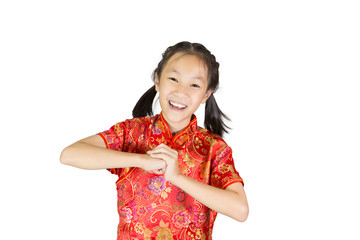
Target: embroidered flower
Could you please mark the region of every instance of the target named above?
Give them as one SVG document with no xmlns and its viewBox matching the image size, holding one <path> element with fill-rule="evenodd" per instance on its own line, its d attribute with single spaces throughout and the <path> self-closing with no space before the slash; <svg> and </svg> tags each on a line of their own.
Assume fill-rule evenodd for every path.
<svg viewBox="0 0 360 240">
<path fill-rule="evenodd" d="M 195 239 L 205 240 L 206 238 L 206 236 L 201 229 L 197 229 L 199 230 L 196 230 L 196 234 Z"/>
<path fill-rule="evenodd" d="M 128 207 L 122 207 L 119 211 L 120 218 L 124 220 L 125 222 L 130 223 L 132 218 L 132 210 Z"/>
<path fill-rule="evenodd" d="M 141 191 L 136 192 L 136 194 L 141 196 L 142 198 L 146 200 L 147 198 L 146 193 L 145 195 L 145 190 L 143 189 L 139 190 Z"/>
<path fill-rule="evenodd" d="M 144 231 L 144 240 L 151 240 L 151 235 L 152 231 L 151 230 L 146 228 Z"/>
<path fill-rule="evenodd" d="M 176 196 L 176 199 L 180 202 L 184 202 L 186 199 L 186 193 L 182 191 L 179 191 Z"/>
<path fill-rule="evenodd" d="M 137 222 L 134 228 L 135 232 L 141 234 L 145 233 L 144 232 L 144 228 L 145 229 L 143 225 L 144 224 L 142 224 L 138 222 Z"/>
<path fill-rule="evenodd" d="M 231 166 L 227 164 L 223 164 L 219 166 L 219 172 L 223 174 L 227 173 L 227 172 L 231 171 Z"/>
<path fill-rule="evenodd" d="M 146 211 L 150 213 L 154 211 L 154 208 L 157 206 L 148 205 L 150 206 L 145 207 Z"/>
<path fill-rule="evenodd" d="M 176 227 L 181 228 L 187 227 L 189 225 L 190 221 L 190 216 L 188 212 L 186 211 L 178 211 L 173 215 L 172 220 Z"/>
<path fill-rule="evenodd" d="M 189 212 L 194 213 L 192 212 L 198 211 L 197 207 L 195 206 L 190 206 L 187 208 Z"/>
<path fill-rule="evenodd" d="M 123 198 L 124 194 L 125 185 L 123 184 L 117 188 L 118 192 L 117 190 L 118 199 L 119 199 Z"/>
<path fill-rule="evenodd" d="M 152 127 L 153 131 L 153 133 L 157 135 L 160 135 L 162 132 L 161 128 L 159 127 L 157 123 L 158 123 L 158 121 L 153 125 L 153 129 Z"/>
<path fill-rule="evenodd" d="M 203 240 L 207 239 L 205 234 L 203 233 L 202 229 L 190 229 L 188 228 L 186 232 L 187 238 L 185 239 L 199 240 Z"/>
<path fill-rule="evenodd" d="M 139 207 L 137 210 L 137 214 L 139 215 L 143 215 L 147 212 L 146 211 L 145 207 Z"/>
<path fill-rule="evenodd" d="M 158 233 L 157 234 L 156 240 L 173 240 L 173 235 L 170 230 L 169 228 L 163 228 L 165 229 L 160 229 Z"/>
<path fill-rule="evenodd" d="M 226 155 L 231 154 L 231 149 L 229 148 L 225 148 L 224 150 L 220 149 L 220 150 L 216 152 L 216 156 L 214 160 L 214 162 L 215 164 L 221 161 L 221 159 L 223 159 Z"/>
<path fill-rule="evenodd" d="M 165 178 L 162 176 L 155 176 L 157 177 L 150 178 L 148 181 L 147 185 L 147 189 L 154 193 L 154 194 L 158 195 L 164 190 L 166 186 L 165 182 Z"/>
<path fill-rule="evenodd" d="M 135 201 L 133 200 L 131 201 L 129 201 L 128 204 L 133 210 L 134 206 L 136 206 Z"/>
<path fill-rule="evenodd" d="M 145 134 L 143 133 L 141 133 L 138 138 L 138 141 L 142 141 L 144 138 Z"/>
<path fill-rule="evenodd" d="M 205 222 L 207 218 L 205 214 L 204 213 L 200 213 L 198 216 L 198 223 L 199 223 L 201 224 Z"/>
</svg>

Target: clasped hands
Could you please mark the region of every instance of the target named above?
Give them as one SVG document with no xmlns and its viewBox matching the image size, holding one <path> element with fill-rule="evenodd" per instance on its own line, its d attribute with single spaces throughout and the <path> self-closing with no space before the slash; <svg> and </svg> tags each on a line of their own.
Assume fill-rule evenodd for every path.
<svg viewBox="0 0 360 240">
<path fill-rule="evenodd" d="M 164 174 L 166 180 L 171 182 L 173 179 L 180 175 L 181 175 L 178 165 L 178 152 L 164 144 L 160 144 L 155 148 L 154 149 L 147 152 L 147 157 L 146 166 L 144 166 L 144 169 L 155 174 Z"/>
</svg>

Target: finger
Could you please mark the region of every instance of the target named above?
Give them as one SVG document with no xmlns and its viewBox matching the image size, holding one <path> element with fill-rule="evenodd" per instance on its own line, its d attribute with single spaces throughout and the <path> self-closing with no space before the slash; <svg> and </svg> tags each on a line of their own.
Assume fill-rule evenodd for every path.
<svg viewBox="0 0 360 240">
<path fill-rule="evenodd" d="M 171 160 L 177 161 L 178 159 L 178 154 L 176 151 L 175 153 L 167 151 L 155 151 L 157 152 L 153 152 L 149 154 L 150 156 L 154 158 L 161 159 L 167 162 Z"/>
<path fill-rule="evenodd" d="M 156 149 L 158 150 L 154 150 L 150 152 L 148 152 L 149 155 L 164 154 L 171 156 L 175 156 L 175 153 L 173 153 L 169 151 L 162 149 Z"/>
<path fill-rule="evenodd" d="M 177 151 L 171 148 L 165 144 L 161 143 L 161 144 L 154 148 L 153 150 L 162 150 Z"/>
<path fill-rule="evenodd" d="M 160 144 L 156 147 L 164 147 L 169 148 L 169 146 L 163 143 Z"/>
<path fill-rule="evenodd" d="M 171 158 L 173 158 L 169 155 L 165 153 L 159 152 L 161 153 L 150 153 L 150 156 L 153 158 L 164 160 L 166 162 L 170 161 Z"/>
<path fill-rule="evenodd" d="M 165 145 L 166 147 L 167 148 L 163 147 L 159 147 L 154 149 L 147 152 L 149 154 L 153 154 L 164 153 L 174 157 L 177 157 L 178 153 L 176 150 L 170 148 Z"/>
<path fill-rule="evenodd" d="M 152 153 L 161 151 L 165 151 L 165 148 L 164 148 L 160 146 L 159 148 L 159 146 L 151 150 L 147 151 L 147 153 Z"/>
</svg>

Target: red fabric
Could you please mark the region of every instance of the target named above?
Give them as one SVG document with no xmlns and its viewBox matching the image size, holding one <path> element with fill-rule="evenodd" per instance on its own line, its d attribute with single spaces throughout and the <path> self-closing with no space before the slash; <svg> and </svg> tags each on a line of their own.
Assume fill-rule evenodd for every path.
<svg viewBox="0 0 360 240">
<path fill-rule="evenodd" d="M 118 210 L 120 217 L 118 228 L 118 240 L 125 239 L 211 239 L 212 229 L 217 213 L 184 192 L 178 187 L 165 180 L 164 175 L 156 175 L 139 168 L 124 168 L 120 169 L 107 169 L 112 173 L 120 176 L 116 183 L 118 196 Z M 197 126 L 197 120 L 194 114 L 189 126 L 180 133 L 173 137 L 165 120 L 161 114 L 153 117 L 136 118 L 117 123 L 108 130 L 98 134 L 105 140 L 107 148 L 120 151 L 138 153 L 145 153 L 163 142 L 179 152 L 179 168 L 182 173 L 198 181 L 220 188 L 225 188 L 234 182 L 244 182 L 235 169 L 231 149 L 221 137 Z"/>
</svg>

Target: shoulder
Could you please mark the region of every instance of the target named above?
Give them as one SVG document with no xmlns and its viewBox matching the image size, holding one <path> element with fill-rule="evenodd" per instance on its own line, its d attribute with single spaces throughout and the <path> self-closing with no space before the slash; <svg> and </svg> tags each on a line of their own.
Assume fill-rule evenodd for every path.
<svg viewBox="0 0 360 240">
<path fill-rule="evenodd" d="M 108 130 L 104 132 L 114 133 L 120 135 L 126 135 L 126 134 L 139 132 L 146 131 L 146 129 L 152 126 L 156 118 L 156 116 L 154 117 L 141 117 L 129 119 L 119 122 L 112 126 L 109 130 Z"/>
<path fill-rule="evenodd" d="M 136 128 L 149 126 L 154 124 L 155 121 L 158 116 L 157 115 L 153 117 L 147 117 L 149 116 L 143 117 L 134 118 L 130 119 L 126 119 L 125 121 L 117 123 L 120 125 L 122 125 L 128 129 L 132 129 Z"/>
<path fill-rule="evenodd" d="M 204 140 L 209 147 L 210 147 L 212 152 L 217 151 L 222 151 L 226 149 L 229 151 L 231 151 L 231 149 L 222 137 L 216 134 L 215 134 L 208 130 L 200 127 L 198 127 L 197 136 L 198 137 Z"/>
</svg>

